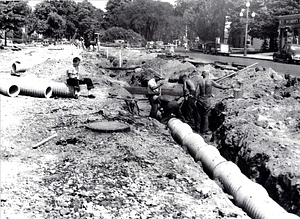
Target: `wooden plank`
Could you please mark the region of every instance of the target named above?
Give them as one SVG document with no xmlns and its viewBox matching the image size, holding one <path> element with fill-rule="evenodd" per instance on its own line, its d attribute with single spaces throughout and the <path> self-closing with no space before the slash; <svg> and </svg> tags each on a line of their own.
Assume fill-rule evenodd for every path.
<svg viewBox="0 0 300 219">
<path fill-rule="evenodd" d="M 147 87 L 132 86 L 130 87 L 124 87 L 126 90 L 132 94 L 141 94 L 146 95 L 148 94 Z M 161 89 L 161 95 L 179 96 L 181 96 L 183 95 L 183 93 L 182 89 L 162 88 Z"/>
<path fill-rule="evenodd" d="M 104 67 L 104 69 L 115 70 L 135 70 L 136 68 L 140 68 L 140 66 L 132 66 L 128 67 Z"/>
<path fill-rule="evenodd" d="M 239 73 L 240 72 L 241 72 L 249 68 L 254 66 L 255 65 L 259 63 L 257 62 L 255 63 L 254 63 L 240 70 L 238 70 L 238 71 L 231 74 L 225 76 L 216 80 L 216 82 L 220 82 L 220 81 L 232 76 Z"/>
</svg>

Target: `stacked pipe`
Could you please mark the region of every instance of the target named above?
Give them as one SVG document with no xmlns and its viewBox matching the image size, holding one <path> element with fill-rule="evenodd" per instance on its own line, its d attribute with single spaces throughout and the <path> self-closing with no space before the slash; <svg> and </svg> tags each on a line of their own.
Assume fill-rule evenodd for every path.
<svg viewBox="0 0 300 219">
<path fill-rule="evenodd" d="M 52 96 L 57 97 L 67 97 L 71 98 L 74 97 L 74 89 L 73 87 L 61 82 L 53 82 L 51 83 L 52 91 Z"/>
<path fill-rule="evenodd" d="M 223 185 L 226 191 L 231 195 L 232 195 L 237 205 L 242 208 L 254 219 L 294 219 L 299 218 L 298 216 L 287 212 L 273 200 L 269 196 L 266 190 L 260 185 L 252 181 L 243 174 L 241 172 L 237 165 L 221 156 L 218 150 L 213 146 L 206 144 L 202 137 L 194 132 L 189 125 L 180 121 L 179 119 L 174 118 L 168 121 L 168 126 L 171 131 L 172 136 L 177 143 L 186 147 L 196 162 L 200 161 L 207 172 L 210 175 L 215 179 L 220 181 Z"/>
<path fill-rule="evenodd" d="M 36 78 L 34 76 L 33 78 L 29 77 L 22 77 L 15 80 L 19 81 L 17 82 L 20 88 L 20 95 L 24 95 L 28 96 L 46 98 L 50 98 L 52 95 L 52 89 L 49 82 L 45 80 Z"/>
<path fill-rule="evenodd" d="M 11 78 L 1 79 L 0 88 L 0 93 L 9 96 L 14 97 L 19 95 L 34 96 L 32 97 L 50 98 L 52 95 L 52 89 L 50 85 L 50 83 L 45 80 L 36 78 L 37 77 L 9 77 Z"/>
<path fill-rule="evenodd" d="M 38 78 L 34 76 L 26 76 L 24 77 L 13 77 L 5 79 L 1 79 L 0 86 L 0 93 L 8 96 L 13 97 L 20 95 L 49 98 L 52 96 L 57 97 L 65 97 L 74 98 L 74 87 L 70 86 L 65 83 L 59 82 L 48 81 L 44 79 Z"/>
<path fill-rule="evenodd" d="M 22 73 L 33 67 L 34 65 L 33 63 L 29 62 L 21 61 L 23 62 L 17 61 L 15 61 L 12 65 L 12 73 L 16 74 L 17 73 Z"/>
<path fill-rule="evenodd" d="M 19 95 L 20 91 L 20 88 L 15 81 L 10 80 L 6 79 L 1 79 L 0 84 L 0 93 L 7 96 L 11 97 L 15 97 Z"/>
</svg>

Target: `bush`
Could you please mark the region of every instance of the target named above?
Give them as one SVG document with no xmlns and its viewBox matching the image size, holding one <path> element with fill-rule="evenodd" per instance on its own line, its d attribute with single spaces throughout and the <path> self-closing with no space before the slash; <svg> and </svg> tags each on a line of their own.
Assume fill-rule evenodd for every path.
<svg viewBox="0 0 300 219">
<path fill-rule="evenodd" d="M 130 29 L 127 30 L 123 28 L 119 27 L 112 27 L 105 31 L 105 33 L 101 36 L 100 41 L 103 42 L 115 42 L 115 40 L 123 40 L 131 45 L 141 45 L 145 44 L 146 41 L 142 36 Z"/>
</svg>

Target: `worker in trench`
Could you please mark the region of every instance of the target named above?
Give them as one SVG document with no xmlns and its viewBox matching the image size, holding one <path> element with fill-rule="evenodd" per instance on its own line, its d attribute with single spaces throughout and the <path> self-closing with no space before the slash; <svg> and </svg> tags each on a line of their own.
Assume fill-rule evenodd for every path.
<svg viewBox="0 0 300 219">
<path fill-rule="evenodd" d="M 81 61 L 79 57 L 74 57 L 76 58 L 73 58 L 73 67 L 67 70 L 67 76 L 68 78 L 66 83 L 74 88 L 74 98 L 78 99 L 78 98 L 80 95 L 80 84 L 85 84 L 87 85 L 88 95 L 89 98 L 95 98 L 95 94 L 94 96 L 91 91 L 94 87 L 92 80 L 89 78 L 80 78 L 80 74 L 79 76 L 80 71 L 79 64 L 80 66 L 80 61 Z"/>
<path fill-rule="evenodd" d="M 202 71 L 202 77 L 199 77 L 196 81 L 196 100 L 195 102 L 197 109 L 195 112 L 195 131 L 197 132 L 201 132 L 199 133 L 205 135 L 209 135 L 212 133 L 209 129 L 209 117 L 211 110 L 211 99 L 213 96 L 212 91 L 212 87 L 215 87 L 221 89 L 228 89 L 233 88 L 233 85 L 229 86 L 221 85 L 209 78 L 209 72 L 207 71 Z"/>
<path fill-rule="evenodd" d="M 152 78 L 148 81 L 147 88 L 147 96 L 151 106 L 151 108 L 149 116 L 150 118 L 154 118 L 157 119 L 158 105 L 158 103 L 153 101 L 161 94 L 160 89 L 160 87 L 166 82 L 164 82 L 162 77 L 157 73 L 155 73 L 153 78 Z"/>
<path fill-rule="evenodd" d="M 175 117 L 176 118 L 183 119 L 183 115 L 181 113 L 180 109 L 181 103 L 185 100 L 183 99 L 185 98 L 181 97 L 174 98 L 168 95 L 162 95 L 160 96 L 155 96 L 154 99 L 154 103 L 157 104 L 158 108 L 158 109 L 161 113 L 161 115 L 156 117 L 161 123 L 166 124 L 167 124 L 170 119 Z"/>
<path fill-rule="evenodd" d="M 195 101 L 196 97 L 196 87 L 194 81 L 185 74 L 181 74 L 183 75 L 180 75 L 178 83 L 182 83 L 183 85 L 183 94 L 184 100 L 180 108 L 181 111 L 184 116 L 183 118 L 183 122 L 186 122 L 190 124 L 190 125 L 194 125 L 194 112 L 196 109 Z"/>
</svg>

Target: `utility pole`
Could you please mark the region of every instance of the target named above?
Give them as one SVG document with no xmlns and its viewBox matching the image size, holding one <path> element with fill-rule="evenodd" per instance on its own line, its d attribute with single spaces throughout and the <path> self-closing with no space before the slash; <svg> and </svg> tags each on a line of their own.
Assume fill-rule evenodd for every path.
<svg viewBox="0 0 300 219">
<path fill-rule="evenodd" d="M 249 0 L 248 0 L 246 4 L 246 22 L 245 33 L 245 37 L 244 52 L 244 56 L 247 56 L 247 48 L 248 32 L 248 26 L 249 10 L 250 4 Z"/>
<path fill-rule="evenodd" d="M 247 0 L 246 5 L 246 14 L 245 29 L 245 35 L 244 50 L 244 56 L 247 56 L 247 48 L 248 32 L 249 16 L 249 12 L 250 2 L 251 1 Z M 243 14 L 245 9 L 242 9 L 240 13 L 240 17 L 243 17 Z M 255 17 L 255 13 L 253 11 L 251 15 L 252 17 L 253 18 Z"/>
<path fill-rule="evenodd" d="M 186 44 L 186 48 L 185 48 L 187 52 L 188 44 L 187 31 L 187 22 L 186 24 L 186 30 L 185 34 Z"/>
</svg>

